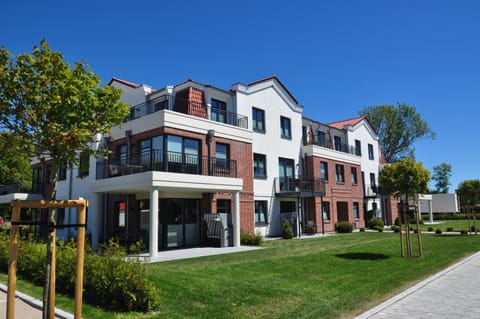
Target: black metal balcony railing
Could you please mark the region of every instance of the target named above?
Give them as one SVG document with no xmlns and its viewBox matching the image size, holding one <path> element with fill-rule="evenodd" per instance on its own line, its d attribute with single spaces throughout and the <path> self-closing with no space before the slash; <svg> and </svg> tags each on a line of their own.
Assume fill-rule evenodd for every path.
<svg viewBox="0 0 480 319">
<path fill-rule="evenodd" d="M 168 110 L 180 113 L 187 114 L 203 118 L 208 118 L 207 106 L 202 103 L 170 95 L 166 95 L 151 101 L 136 105 L 130 108 L 130 114 L 125 118 L 124 122 L 126 122 L 162 110 Z M 243 128 L 248 128 L 248 117 L 216 108 L 212 108 L 211 111 L 210 120 L 224 123 Z"/>
<path fill-rule="evenodd" d="M 158 171 L 179 173 L 201 175 L 206 175 L 226 177 L 237 177 L 237 168 L 235 160 L 231 160 L 203 157 L 195 154 L 181 153 L 162 151 L 153 151 L 127 157 L 113 159 L 97 162 L 96 173 L 96 179 L 102 179 L 151 171 Z"/>
<path fill-rule="evenodd" d="M 364 197 L 376 197 L 379 190 L 378 191 L 378 186 L 374 184 L 370 184 L 372 185 L 364 185 Z"/>
<path fill-rule="evenodd" d="M 296 193 L 300 194 L 311 193 L 317 196 L 325 193 L 325 180 L 319 178 L 293 177 L 276 177 L 274 182 L 276 191 L 277 194 L 286 193 Z"/>
</svg>

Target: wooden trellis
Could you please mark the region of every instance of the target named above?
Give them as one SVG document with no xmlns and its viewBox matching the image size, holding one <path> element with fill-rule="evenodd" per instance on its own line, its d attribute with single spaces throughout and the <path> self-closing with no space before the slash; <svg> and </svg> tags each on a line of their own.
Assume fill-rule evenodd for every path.
<svg viewBox="0 0 480 319">
<path fill-rule="evenodd" d="M 7 319 L 15 319 L 15 313 L 16 272 L 17 265 L 18 243 L 18 228 L 22 225 L 32 225 L 32 222 L 20 220 L 20 208 L 46 208 L 50 209 L 61 208 L 78 208 L 77 220 L 77 224 L 63 225 L 60 227 L 77 227 L 77 247 L 76 270 L 75 295 L 74 318 L 80 319 L 82 310 L 83 276 L 84 248 L 85 244 L 86 210 L 88 205 L 88 201 L 83 199 L 77 200 L 45 201 L 24 201 L 16 200 L 12 201 L 12 214 L 10 234 L 10 243 L 8 269 L 7 311 Z M 48 318 L 53 319 L 55 315 L 54 311 L 55 307 L 55 225 L 51 225 L 50 230 L 53 234 L 51 275 L 50 286 L 48 297 Z M 44 317 L 46 312 L 44 306 Z"/>
</svg>

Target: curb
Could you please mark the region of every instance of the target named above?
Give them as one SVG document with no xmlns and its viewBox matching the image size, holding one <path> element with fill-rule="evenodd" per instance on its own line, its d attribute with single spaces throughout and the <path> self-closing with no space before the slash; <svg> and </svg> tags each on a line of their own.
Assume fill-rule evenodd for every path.
<svg viewBox="0 0 480 319">
<path fill-rule="evenodd" d="M 39 310 L 42 310 L 43 306 L 43 302 L 24 293 L 17 291 L 15 292 L 16 298 L 17 298 L 21 300 L 27 304 Z M 55 314 L 56 318 L 65 319 L 74 319 L 74 315 L 61 309 L 57 308 L 55 308 Z M 8 290 L 8 288 L 5 284 L 0 284 L 0 285 L 0 290 L 5 292 L 6 294 Z"/>
<path fill-rule="evenodd" d="M 439 272 L 432 275 L 426 279 L 403 291 L 391 298 L 387 300 L 367 311 L 357 316 L 353 319 L 366 319 L 377 314 L 392 305 L 425 286 L 448 273 L 454 270 L 465 263 L 475 258 L 480 257 L 480 252 L 478 252 L 469 256 L 454 264 Z"/>
</svg>

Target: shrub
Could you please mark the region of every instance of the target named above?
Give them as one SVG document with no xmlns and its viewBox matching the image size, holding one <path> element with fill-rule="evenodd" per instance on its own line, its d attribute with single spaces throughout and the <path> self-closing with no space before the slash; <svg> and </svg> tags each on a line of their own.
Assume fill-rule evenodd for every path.
<svg viewBox="0 0 480 319">
<path fill-rule="evenodd" d="M 241 244 L 244 245 L 258 246 L 262 244 L 263 242 L 263 236 L 260 235 L 260 233 L 256 233 L 255 235 L 250 232 L 241 230 L 240 237 Z"/>
<path fill-rule="evenodd" d="M 442 230 L 440 229 L 436 229 L 435 232 L 435 234 L 442 234 Z"/>
<path fill-rule="evenodd" d="M 336 231 L 339 233 L 351 233 L 353 230 L 353 224 L 346 221 L 343 221 L 336 224 Z"/>
<path fill-rule="evenodd" d="M 103 247 L 102 254 L 95 254 L 87 247 L 84 262 L 84 301 L 115 311 L 140 311 L 144 312 L 156 309 L 159 304 L 160 291 L 155 286 L 147 277 L 145 265 L 136 260 L 125 260 L 126 255 L 125 248 L 112 241 Z M 45 278 L 44 274 L 45 268 L 46 244 L 34 242 L 30 237 L 19 241 L 19 250 L 17 260 L 17 272 L 18 276 L 37 285 L 43 285 Z M 68 242 L 58 241 L 56 252 L 57 256 L 56 277 L 56 287 L 58 292 L 73 296 L 76 276 L 76 242 L 72 240 Z M 7 262 L 3 263 L 4 255 L 8 259 L 8 249 L 9 239 L 5 238 L 0 233 L 0 268 L 7 267 Z"/>
<path fill-rule="evenodd" d="M 452 232 L 454 230 L 453 227 L 447 227 L 446 231 L 448 232 Z"/>
<path fill-rule="evenodd" d="M 400 232 L 400 227 L 396 225 L 392 225 L 391 228 L 392 231 L 396 233 Z"/>
<path fill-rule="evenodd" d="M 428 227 L 428 231 L 431 232 L 435 231 L 434 230 L 434 228 L 432 227 Z"/>
<path fill-rule="evenodd" d="M 285 219 L 283 224 L 282 237 L 284 239 L 292 239 L 293 237 L 293 230 L 291 225 L 288 219 Z"/>
<path fill-rule="evenodd" d="M 371 229 L 377 230 L 382 229 L 384 228 L 384 224 L 383 220 L 377 217 L 374 217 L 370 219 L 368 223 L 368 227 Z"/>
<path fill-rule="evenodd" d="M 362 227 L 358 230 L 361 232 L 365 232 L 365 228 L 363 227 Z"/>
<path fill-rule="evenodd" d="M 382 232 L 385 230 L 382 228 L 377 228 L 378 232 Z"/>
<path fill-rule="evenodd" d="M 467 230 L 462 229 L 460 232 L 461 235 L 467 235 L 468 234 Z"/>
<path fill-rule="evenodd" d="M 400 221 L 398 216 L 395 218 L 394 225 L 399 226 L 400 226 Z"/>
<path fill-rule="evenodd" d="M 478 228 L 475 228 L 477 227 L 472 225 L 470 228 L 470 232 L 474 233 L 477 229 L 478 232 Z"/>
</svg>

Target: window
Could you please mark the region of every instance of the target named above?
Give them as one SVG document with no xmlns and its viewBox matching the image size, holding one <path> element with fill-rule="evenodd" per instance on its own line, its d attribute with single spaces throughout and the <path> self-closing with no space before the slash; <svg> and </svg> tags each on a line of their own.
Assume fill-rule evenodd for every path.
<svg viewBox="0 0 480 319">
<path fill-rule="evenodd" d="M 84 151 L 80 153 L 78 171 L 78 177 L 83 178 L 89 175 L 89 161 L 90 157 L 88 152 Z"/>
<path fill-rule="evenodd" d="M 231 212 L 231 208 L 230 210 L 231 205 L 231 201 L 227 199 L 218 199 L 217 202 L 217 213 L 225 213 L 230 214 Z"/>
<path fill-rule="evenodd" d="M 323 220 L 330 220 L 330 203 L 328 201 L 324 201 L 323 203 L 322 201 L 322 212 Z"/>
<path fill-rule="evenodd" d="M 127 163 L 127 146 L 126 144 L 122 144 L 117 147 L 117 157 L 119 160 L 119 165 L 126 165 Z"/>
<path fill-rule="evenodd" d="M 291 126 L 290 119 L 285 117 L 280 116 L 281 132 L 281 137 L 287 139 L 291 139 Z"/>
<path fill-rule="evenodd" d="M 261 110 L 257 108 L 253 107 L 252 110 L 252 116 L 253 126 L 253 130 L 257 132 L 261 132 L 264 133 L 265 131 L 265 114 L 264 110 Z"/>
<path fill-rule="evenodd" d="M 361 141 L 359 140 L 355 140 L 355 155 L 360 156 L 362 155 L 361 150 Z"/>
<path fill-rule="evenodd" d="M 374 151 L 373 146 L 372 144 L 368 144 L 368 152 L 369 160 L 374 160 Z"/>
<path fill-rule="evenodd" d="M 374 173 L 370 173 L 370 185 L 373 187 L 375 187 L 376 183 L 375 173 L 374 175 Z"/>
<path fill-rule="evenodd" d="M 258 225 L 263 225 L 268 223 L 267 214 L 267 201 L 257 201 L 256 199 L 255 204 L 255 224 Z"/>
<path fill-rule="evenodd" d="M 59 181 L 66 180 L 67 174 L 67 167 L 66 163 L 63 163 L 58 169 L 58 179 Z"/>
<path fill-rule="evenodd" d="M 254 153 L 253 157 L 254 165 L 254 178 L 265 178 L 267 177 L 266 172 L 266 155 Z"/>
<path fill-rule="evenodd" d="M 328 163 L 326 162 L 320 162 L 320 172 L 321 176 L 320 176 L 322 180 L 327 181 L 328 181 Z"/>
<path fill-rule="evenodd" d="M 211 120 L 219 122 L 226 123 L 226 103 L 212 98 L 211 101 Z"/>
<path fill-rule="evenodd" d="M 199 156 L 200 158 L 199 145 L 199 141 L 192 139 L 184 138 L 180 136 L 168 135 L 167 138 L 167 149 L 168 171 L 173 172 L 179 172 L 193 174 L 200 174 Z"/>
<path fill-rule="evenodd" d="M 341 151 L 341 137 L 337 136 L 334 136 L 334 149 L 337 151 Z"/>
<path fill-rule="evenodd" d="M 339 183 L 344 183 L 345 181 L 344 170 L 344 166 L 339 164 L 337 164 L 336 167 L 336 181 Z"/>
<path fill-rule="evenodd" d="M 157 170 L 161 169 L 161 164 L 163 160 L 163 135 L 162 135 L 140 141 L 140 163 L 145 167 Z"/>
<path fill-rule="evenodd" d="M 326 135 L 325 132 L 319 131 L 318 132 L 318 142 L 319 146 L 326 147 L 327 145 Z"/>
<path fill-rule="evenodd" d="M 358 202 L 354 202 L 353 205 L 353 216 L 355 219 L 359 219 L 359 204 Z"/>
<path fill-rule="evenodd" d="M 216 160 L 216 171 L 219 172 L 223 172 L 227 173 L 229 168 L 229 144 L 217 143 L 215 144 Z"/>
<path fill-rule="evenodd" d="M 280 204 L 280 213 L 296 213 L 296 202 L 294 201 L 281 201 Z"/>
<path fill-rule="evenodd" d="M 356 185 L 358 183 L 357 174 L 357 168 L 355 167 L 351 167 L 351 175 L 352 185 Z"/>
<path fill-rule="evenodd" d="M 280 190 L 283 191 L 288 191 L 293 190 L 294 186 L 294 160 L 291 159 L 279 158 L 279 172 Z"/>
</svg>

